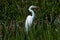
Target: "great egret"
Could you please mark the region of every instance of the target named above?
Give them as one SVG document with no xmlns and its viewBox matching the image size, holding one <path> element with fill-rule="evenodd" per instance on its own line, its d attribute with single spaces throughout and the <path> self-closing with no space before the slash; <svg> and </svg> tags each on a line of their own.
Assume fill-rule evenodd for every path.
<svg viewBox="0 0 60 40">
<path fill-rule="evenodd" d="M 28 15 L 26 20 L 25 23 L 25 29 L 28 34 L 28 28 L 32 26 L 31 25 L 33 21 L 35 15 L 34 14 L 34 10 L 33 12 L 32 8 L 37 8 L 37 6 L 31 5 L 28 10 L 32 13 L 32 17 L 31 15 Z"/>
</svg>

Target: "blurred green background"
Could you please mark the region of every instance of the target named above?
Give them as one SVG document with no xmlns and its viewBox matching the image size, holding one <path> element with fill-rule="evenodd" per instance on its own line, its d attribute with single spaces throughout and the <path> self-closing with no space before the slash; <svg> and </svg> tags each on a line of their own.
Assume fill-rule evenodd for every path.
<svg viewBox="0 0 60 40">
<path fill-rule="evenodd" d="M 0 0 L 0 40 L 60 40 L 60 0 Z M 25 30 L 25 24 L 24 26 L 26 18 L 28 15 L 32 15 L 31 14 L 28 10 L 28 9 L 30 5 L 35 5 L 39 7 L 38 9 L 34 9 L 35 15 L 35 17 L 32 25 L 31 30 L 30 30 L 28 35 L 26 35 Z"/>
</svg>

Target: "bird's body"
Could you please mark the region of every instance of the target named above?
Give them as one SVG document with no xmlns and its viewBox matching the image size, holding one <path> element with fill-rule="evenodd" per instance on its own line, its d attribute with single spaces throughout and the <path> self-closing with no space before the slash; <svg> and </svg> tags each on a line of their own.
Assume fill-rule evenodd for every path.
<svg viewBox="0 0 60 40">
<path fill-rule="evenodd" d="M 33 19 L 32 20 L 32 16 L 29 15 L 26 20 L 25 25 L 26 30 L 28 33 L 28 27 L 30 27 L 32 23 Z"/>
<path fill-rule="evenodd" d="M 30 26 L 31 27 L 33 21 L 35 14 L 34 16 L 34 11 L 31 9 L 37 6 L 33 6 L 33 5 L 29 7 L 29 10 L 32 14 L 32 16 L 30 15 L 29 14 L 25 22 L 25 27 L 27 34 Z"/>
</svg>

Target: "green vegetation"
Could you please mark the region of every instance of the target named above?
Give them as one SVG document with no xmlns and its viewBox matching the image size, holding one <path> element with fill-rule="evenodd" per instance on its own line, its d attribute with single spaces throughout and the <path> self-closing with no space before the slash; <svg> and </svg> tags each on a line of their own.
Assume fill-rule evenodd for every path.
<svg viewBox="0 0 60 40">
<path fill-rule="evenodd" d="M 0 0 L 0 40 L 60 40 L 60 18 L 59 20 L 60 12 L 60 0 Z M 35 5 L 40 7 L 38 9 L 34 9 L 35 15 L 34 21 L 32 25 L 31 30 L 29 30 L 29 35 L 26 35 L 25 30 L 24 24 L 27 16 L 30 14 L 30 15 L 32 14 L 28 11 L 28 7 L 31 5 Z"/>
</svg>

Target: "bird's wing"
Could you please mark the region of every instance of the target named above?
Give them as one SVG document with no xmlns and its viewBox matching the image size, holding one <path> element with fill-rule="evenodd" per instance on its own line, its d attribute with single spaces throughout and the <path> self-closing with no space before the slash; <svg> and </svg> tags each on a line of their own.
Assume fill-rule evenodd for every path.
<svg viewBox="0 0 60 40">
<path fill-rule="evenodd" d="M 29 15 L 26 20 L 25 22 L 25 26 L 27 33 L 28 31 L 28 27 L 30 27 L 32 23 L 33 19 L 32 20 L 32 16 Z"/>
<path fill-rule="evenodd" d="M 31 25 L 33 20 L 32 16 L 29 15 L 27 18 L 27 23 L 28 21 L 29 27 Z"/>
</svg>

